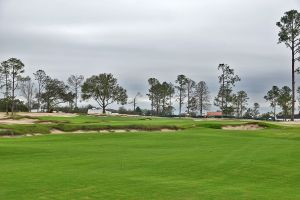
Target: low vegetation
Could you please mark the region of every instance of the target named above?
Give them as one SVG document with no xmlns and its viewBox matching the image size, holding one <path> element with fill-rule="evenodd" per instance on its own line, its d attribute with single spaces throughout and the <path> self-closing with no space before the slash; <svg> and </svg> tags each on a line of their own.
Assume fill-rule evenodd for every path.
<svg viewBox="0 0 300 200">
<path fill-rule="evenodd" d="M 197 121 L 191 118 L 180 118 L 174 119 L 170 118 L 148 117 L 118 117 L 96 116 L 80 115 L 73 117 L 47 116 L 33 116 L 19 115 L 12 118 L 5 118 L 5 123 L 0 123 L 0 135 L 5 136 L 13 136 L 31 134 L 50 134 L 52 130 L 59 130 L 65 132 L 69 132 L 81 130 L 86 131 L 117 130 L 116 129 L 147 131 L 158 131 L 162 129 L 178 130 L 199 127 L 211 128 L 216 129 L 220 129 L 224 126 L 234 126 L 255 124 L 261 127 L 276 127 L 276 125 L 268 123 L 255 121 L 251 122 L 247 121 L 220 120 L 216 121 L 199 120 Z"/>
</svg>

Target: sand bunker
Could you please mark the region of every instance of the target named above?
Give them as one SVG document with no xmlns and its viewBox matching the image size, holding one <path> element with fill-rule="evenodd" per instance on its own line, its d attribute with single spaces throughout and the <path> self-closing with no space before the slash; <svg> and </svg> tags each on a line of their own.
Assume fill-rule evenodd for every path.
<svg viewBox="0 0 300 200">
<path fill-rule="evenodd" d="M 256 124 L 243 124 L 245 125 L 229 126 L 223 126 L 222 129 L 225 130 L 260 130 L 264 128 Z"/>
<path fill-rule="evenodd" d="M 11 119 L 0 119 L 0 124 L 33 124 L 39 121 L 35 119 L 28 119 L 24 118 L 22 119 L 17 120 Z"/>
<path fill-rule="evenodd" d="M 0 124 L 33 124 L 37 123 L 42 124 L 51 124 L 54 122 L 46 121 L 40 121 L 37 119 L 31 119 L 32 116 L 32 118 L 36 117 L 47 116 L 66 117 L 71 117 L 78 116 L 77 114 L 67 113 L 17 113 L 17 115 L 22 116 L 25 118 L 17 119 L 12 119 L 11 120 L 10 115 L 6 115 L 6 113 L 2 113 L 4 112 L 0 113 Z M 27 117 L 29 118 L 26 118 Z"/>
<path fill-rule="evenodd" d="M 47 116 L 60 117 L 74 117 L 79 115 L 72 113 L 16 113 L 21 116 L 37 117 Z"/>
<path fill-rule="evenodd" d="M 57 129 L 53 129 L 49 132 L 52 134 L 61 134 L 78 133 L 121 133 L 144 132 L 153 132 L 157 131 L 164 132 L 174 132 L 179 130 L 169 129 L 151 130 L 148 131 L 136 129 L 114 129 L 96 130 L 79 130 L 68 132 L 62 131 Z"/>
</svg>

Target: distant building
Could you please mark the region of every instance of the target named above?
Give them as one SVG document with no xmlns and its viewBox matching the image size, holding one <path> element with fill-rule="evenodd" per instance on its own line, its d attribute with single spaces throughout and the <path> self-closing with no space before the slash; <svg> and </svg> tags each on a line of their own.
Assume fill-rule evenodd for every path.
<svg viewBox="0 0 300 200">
<path fill-rule="evenodd" d="M 207 112 L 207 115 L 205 116 L 210 117 L 222 117 L 223 115 L 223 113 L 221 112 Z"/>
<path fill-rule="evenodd" d="M 286 119 L 288 121 L 290 121 L 291 116 L 284 117 L 283 115 L 278 115 L 277 117 L 276 115 L 276 120 L 280 121 L 284 121 Z M 295 116 L 294 114 L 294 121 L 300 121 L 300 114 L 296 114 Z"/>
<path fill-rule="evenodd" d="M 91 108 L 93 109 L 88 109 L 88 114 L 94 115 L 98 115 L 103 114 L 103 110 L 99 108 Z M 106 113 L 105 114 L 110 115 L 113 113 L 111 112 L 107 110 L 106 109 Z"/>
</svg>

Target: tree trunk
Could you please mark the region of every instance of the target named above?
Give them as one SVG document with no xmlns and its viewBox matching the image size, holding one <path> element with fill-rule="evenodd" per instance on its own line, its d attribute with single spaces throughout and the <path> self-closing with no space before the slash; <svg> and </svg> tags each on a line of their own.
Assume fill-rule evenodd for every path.
<svg viewBox="0 0 300 200">
<path fill-rule="evenodd" d="M 37 112 L 41 111 L 40 110 L 40 103 L 41 94 L 41 90 L 40 86 L 41 87 L 39 82 L 38 96 L 38 105 Z"/>
<path fill-rule="evenodd" d="M 201 103 L 200 108 L 200 115 L 202 118 L 203 114 L 203 107 Z"/>
<path fill-rule="evenodd" d="M 203 96 L 204 95 L 200 94 L 199 104 L 200 108 L 200 115 L 202 118 L 203 112 Z"/>
<path fill-rule="evenodd" d="M 294 41 L 292 44 L 292 106 L 291 117 L 291 121 L 294 121 L 294 117 L 295 105 L 295 66 L 294 51 Z"/>
<path fill-rule="evenodd" d="M 156 102 L 156 114 L 158 117 L 159 113 L 159 106 L 160 104 L 158 99 Z"/>
<path fill-rule="evenodd" d="M 180 87 L 180 92 L 179 96 L 180 94 L 179 99 L 179 116 L 181 116 L 181 112 L 182 100 L 182 92 Z"/>
<path fill-rule="evenodd" d="M 221 96 L 222 94 L 221 105 L 221 109 L 223 113 L 224 111 L 224 102 L 225 88 L 225 82 L 224 78 L 225 80 L 224 74 L 224 70 L 222 76 L 223 76 L 222 85 L 222 92 Z"/>
<path fill-rule="evenodd" d="M 188 100 L 187 98 L 187 105 L 188 103 L 187 108 L 187 114 L 191 113 L 190 112 L 190 83 L 188 83 L 188 91 L 186 92 L 188 92 L 187 96 Z"/>
<path fill-rule="evenodd" d="M 174 114 L 172 112 L 172 95 L 170 95 L 169 98 L 170 98 L 169 101 L 169 105 L 171 110 L 170 111 L 170 115 Z"/>
<path fill-rule="evenodd" d="M 75 99 L 75 108 L 77 109 L 78 95 L 78 86 L 76 82 L 75 91 L 75 96 L 76 94 Z"/>
<path fill-rule="evenodd" d="M 153 98 L 153 94 L 151 94 L 151 115 L 153 115 L 154 111 L 154 107 L 153 102 L 154 102 Z"/>
<path fill-rule="evenodd" d="M 14 102 L 15 96 L 14 98 L 15 92 L 15 74 L 14 76 L 15 73 L 13 68 L 12 74 L 13 72 L 12 85 L 12 98 L 11 113 L 12 117 L 14 114 Z"/>
<path fill-rule="evenodd" d="M 8 106 L 9 101 L 8 97 L 9 99 L 8 95 L 9 97 L 8 92 L 9 92 L 8 89 L 8 78 L 6 74 L 6 84 L 5 82 L 6 86 L 6 95 L 5 93 L 6 99 L 5 101 L 6 105 L 6 115 L 8 115 Z"/>
</svg>

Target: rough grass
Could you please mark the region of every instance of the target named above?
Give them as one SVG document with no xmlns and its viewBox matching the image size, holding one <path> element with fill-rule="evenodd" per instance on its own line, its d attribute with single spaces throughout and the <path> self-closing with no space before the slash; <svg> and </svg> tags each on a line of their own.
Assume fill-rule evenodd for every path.
<svg viewBox="0 0 300 200">
<path fill-rule="evenodd" d="M 80 116 L 68 120 L 65 126 L 101 125 L 122 126 L 126 125 L 159 126 L 166 125 L 179 126 L 187 129 L 176 132 L 168 133 L 152 132 L 102 134 L 81 134 L 47 135 L 31 137 L 13 138 L 0 138 L 0 199 L 11 200 L 30 199 L 52 200 L 79 199 L 173 199 L 219 199 L 223 200 L 258 199 L 284 199 L 291 200 L 300 199 L 300 127 L 283 127 L 266 123 L 266 129 L 254 131 L 231 131 L 215 128 L 224 125 L 232 125 L 249 122 L 233 121 L 196 121 L 185 119 L 158 119 L 148 120 L 117 118 L 96 119 Z M 48 128 L 54 124 L 37 124 L 35 125 L 13 125 L 12 130 L 26 131 L 35 129 L 41 131 Z"/>
<path fill-rule="evenodd" d="M 1 131 L 0 132 L 1 135 L 19 135 L 39 133 L 40 134 L 49 134 L 52 129 L 56 129 L 67 132 L 70 132 L 78 130 L 103 130 L 126 129 L 133 129 L 145 131 L 153 131 L 163 129 L 173 129 L 175 130 L 189 128 L 194 124 L 193 120 L 189 119 L 179 119 L 157 118 L 151 118 L 151 120 L 143 120 L 146 118 L 136 117 L 101 117 L 91 116 L 81 115 L 83 116 L 71 117 L 37 117 L 33 118 L 39 120 L 37 123 L 24 125 L 20 124 L 13 124 L 7 125 L 1 124 L 0 127 Z M 49 124 L 42 124 L 45 122 L 52 122 Z M 25 117 L 17 117 L 19 120 Z"/>
<path fill-rule="evenodd" d="M 166 118 L 160 118 L 152 117 L 154 118 L 138 117 L 107 117 L 103 116 L 101 117 L 95 116 L 82 115 L 74 117 L 55 117 L 51 116 L 37 117 L 32 117 L 30 118 L 40 120 L 34 124 L 10 124 L 8 125 L 0 124 L 0 135 L 12 135 L 37 134 L 47 134 L 51 133 L 51 130 L 56 129 L 61 131 L 70 132 L 79 130 L 92 131 L 106 130 L 125 129 L 125 130 L 132 129 L 144 131 L 152 131 L 164 129 L 170 129 L 175 130 L 186 129 L 196 127 L 202 127 L 216 129 L 220 129 L 224 126 L 238 126 L 244 124 L 256 124 L 265 128 L 282 128 L 282 126 L 272 123 L 253 121 L 228 120 L 208 121 L 195 121 L 189 118 L 174 119 Z M 16 120 L 27 118 L 27 116 L 15 116 Z M 48 124 L 44 123 L 51 122 Z"/>
</svg>

